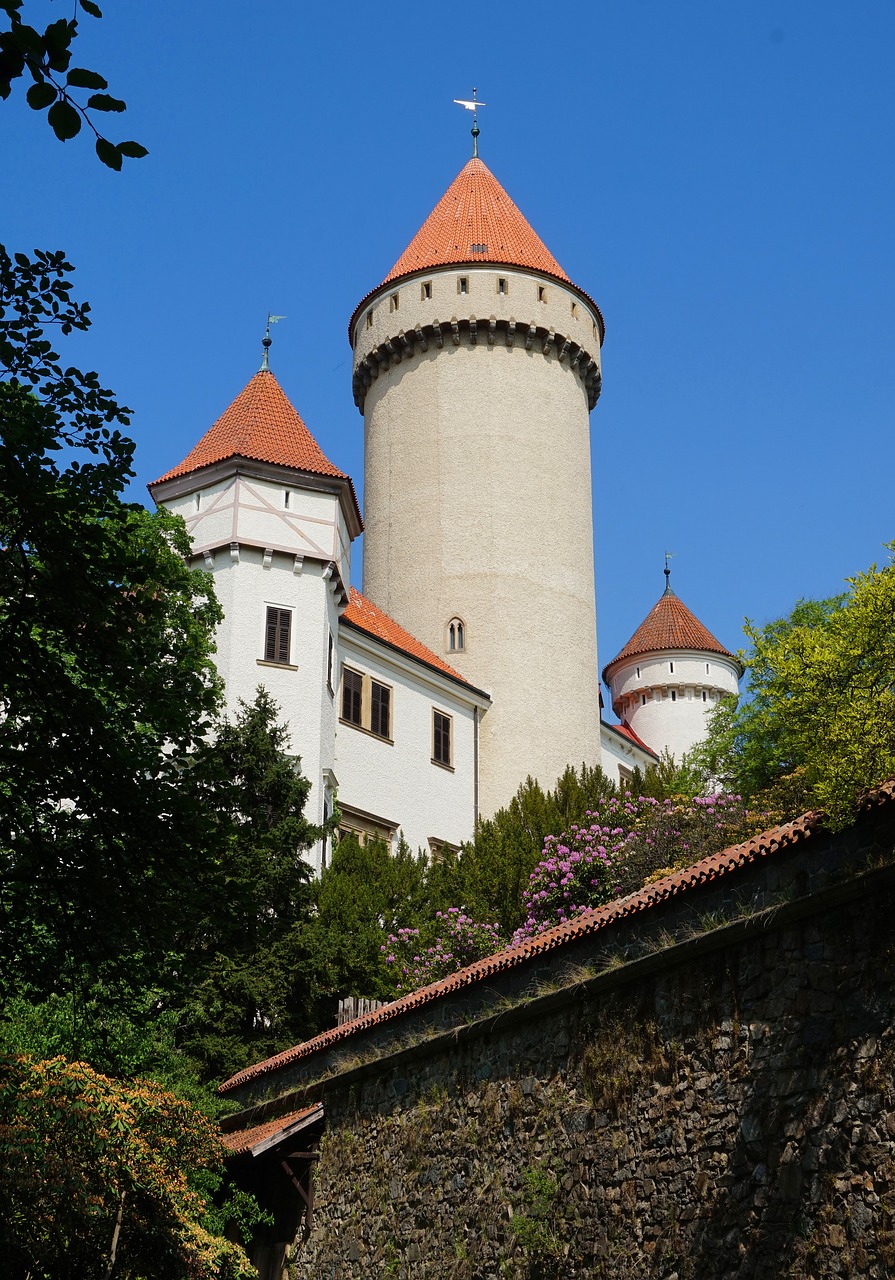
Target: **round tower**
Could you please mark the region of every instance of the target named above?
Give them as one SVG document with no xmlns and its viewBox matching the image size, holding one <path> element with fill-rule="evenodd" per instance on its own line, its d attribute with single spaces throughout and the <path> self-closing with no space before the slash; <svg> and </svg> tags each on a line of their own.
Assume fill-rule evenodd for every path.
<svg viewBox="0 0 895 1280">
<path fill-rule="evenodd" d="M 365 494 L 364 593 L 494 699 L 481 729 L 481 811 L 485 816 L 509 800 L 529 772 L 550 786 L 566 764 L 599 761 L 599 688 L 596 646 L 589 413 L 600 394 L 603 321 L 597 305 L 571 281 L 483 162 L 476 156 L 467 163 L 383 282 L 357 305 L 348 330 L 354 351 L 354 395 L 365 421 Z"/>
<path fill-rule="evenodd" d="M 655 753 L 670 752 L 677 761 L 706 735 L 705 715 L 722 697 L 738 695 L 742 668 L 735 656 L 725 649 L 675 594 L 670 585 L 670 571 L 666 568 L 666 586 L 662 596 L 619 654 L 604 668 L 603 677 L 610 689 L 613 710 Z"/>
</svg>

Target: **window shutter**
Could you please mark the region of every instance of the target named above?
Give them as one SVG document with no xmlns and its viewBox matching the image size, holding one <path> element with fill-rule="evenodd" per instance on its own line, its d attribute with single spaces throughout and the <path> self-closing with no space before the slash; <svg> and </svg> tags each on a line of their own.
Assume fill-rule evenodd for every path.
<svg viewBox="0 0 895 1280">
<path fill-rule="evenodd" d="M 265 640 L 265 661 L 285 664 L 289 664 L 291 617 L 291 610 L 268 607 Z"/>
<path fill-rule="evenodd" d="M 371 693 L 371 731 L 379 736 L 389 738 L 389 732 L 390 689 L 373 681 Z"/>
</svg>

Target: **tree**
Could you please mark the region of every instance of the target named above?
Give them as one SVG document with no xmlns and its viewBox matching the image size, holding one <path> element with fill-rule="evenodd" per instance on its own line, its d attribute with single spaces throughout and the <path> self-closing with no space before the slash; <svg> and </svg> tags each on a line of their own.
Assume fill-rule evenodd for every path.
<svg viewBox="0 0 895 1280">
<path fill-rule="evenodd" d="M 208 910 L 219 869 L 214 837 L 193 771 L 183 766 L 198 753 L 219 706 L 220 686 L 213 663 L 213 631 L 221 615 L 208 577 L 188 569 L 189 540 L 181 520 L 122 502 L 134 445 L 120 433 L 130 418 L 94 374 L 63 366 L 44 332 L 52 324 L 64 334 L 88 328 L 87 308 L 71 300 L 70 267 L 61 254 L 9 255 L 0 249 L 0 658 L 0 994 L 24 987 L 43 992 L 96 981 L 108 966 L 124 965 L 131 979 L 154 981 L 165 960 Z"/>
<path fill-rule="evenodd" d="M 95 126 L 93 113 L 122 113 L 126 108 L 125 102 L 106 93 L 109 84 L 102 75 L 85 68 L 71 67 L 72 47 L 78 34 L 77 17 L 56 19 L 41 32 L 21 19 L 22 0 L 0 0 L 0 11 L 8 25 L 0 33 L 0 99 L 9 99 L 14 82 L 28 73 L 32 82 L 26 94 L 28 105 L 35 111 L 47 110 L 48 123 L 59 140 L 65 141 L 77 135 L 85 122 L 96 138 L 95 149 L 100 160 L 110 168 L 121 170 L 124 157 L 141 158 L 148 153 L 143 146 L 133 140 L 112 144 Z M 74 14 L 81 10 L 94 18 L 102 18 L 101 10 L 93 0 L 74 0 Z M 90 91 L 86 101 L 81 101 L 76 91 Z"/>
<path fill-rule="evenodd" d="M 787 779 L 790 803 L 795 796 L 803 808 L 813 805 L 824 810 L 829 825 L 839 828 L 851 819 L 860 792 L 895 773 L 895 543 L 888 545 L 890 563 L 847 580 L 849 589 L 844 595 L 825 601 L 800 601 L 790 615 L 759 628 L 746 624 L 751 647 L 744 659 L 749 679 L 747 699 L 722 705 L 710 717 L 708 739 L 696 756 L 704 768 L 723 783 L 753 797 L 772 787 L 779 796 Z"/>
<path fill-rule="evenodd" d="M 222 1181 L 224 1148 L 212 1124 L 192 1106 L 147 1080 L 113 1081 L 85 1065 L 58 1058 L 43 1062 L 18 1055 L 0 1058 L 0 1244 L 7 1274 L 15 1280 L 59 1280 L 119 1277 L 123 1280 L 178 1280 L 186 1274 L 201 1280 L 246 1280 L 256 1274 L 242 1249 L 222 1236 L 200 1190 L 213 1191 Z"/>
</svg>

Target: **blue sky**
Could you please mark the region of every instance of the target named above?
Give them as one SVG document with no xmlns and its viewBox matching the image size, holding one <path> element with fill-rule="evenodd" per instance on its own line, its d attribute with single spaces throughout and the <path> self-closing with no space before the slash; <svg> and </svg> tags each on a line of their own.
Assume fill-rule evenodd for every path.
<svg viewBox="0 0 895 1280">
<path fill-rule="evenodd" d="M 483 99 L 481 155 L 573 280 L 597 300 L 606 318 L 603 396 L 591 417 L 600 665 L 621 647 L 662 591 L 663 550 L 674 550 L 673 585 L 723 643 L 738 648 L 744 615 L 761 623 L 789 610 L 798 597 L 835 594 L 845 577 L 884 557 L 881 543 L 894 537 L 895 167 L 893 160 L 895 5 L 867 0 L 847 7 L 826 1 L 598 0 L 568 10 L 520 0 L 512 6 L 304 6 L 282 0 L 107 2 L 102 22 L 83 18 L 76 63 L 102 71 L 129 111 L 110 120 L 110 137 L 141 140 L 151 154 L 114 175 L 99 164 L 85 135 L 62 146 L 21 98 L 0 105 L 4 240 L 11 249 L 64 248 L 75 265 L 78 294 L 92 302 L 95 327 L 63 348 L 69 361 L 94 368 L 134 411 L 139 500 L 146 483 L 179 461 L 257 369 L 267 310 L 289 317 L 275 329 L 272 369 L 328 455 L 362 486 L 362 421 L 352 402 L 346 322 L 361 296 L 380 282 L 468 156 L 470 117 L 451 102 L 477 86 Z M 26 0 L 26 12 L 64 17 L 68 4 Z"/>
</svg>

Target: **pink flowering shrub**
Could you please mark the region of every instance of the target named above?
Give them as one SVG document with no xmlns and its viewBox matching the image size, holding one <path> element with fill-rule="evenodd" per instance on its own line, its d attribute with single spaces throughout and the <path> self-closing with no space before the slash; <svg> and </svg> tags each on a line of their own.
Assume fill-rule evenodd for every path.
<svg viewBox="0 0 895 1280">
<path fill-rule="evenodd" d="M 748 811 L 739 795 L 718 795 L 660 801 L 648 796 L 611 798 L 561 835 L 546 837 L 542 859 L 532 873 L 522 899 L 526 918 L 513 937 L 514 946 L 589 909 L 636 889 L 657 873 L 688 865 L 756 833 L 766 825 L 767 814 Z"/>
<path fill-rule="evenodd" d="M 387 943 L 382 946 L 386 966 L 397 980 L 397 989 L 400 994 L 419 989 L 501 949 L 503 944 L 497 924 L 474 921 L 462 908 L 450 908 L 443 912 L 437 912 L 431 945 L 426 946 L 420 930 L 415 928 L 403 928 L 388 936 Z"/>
</svg>

